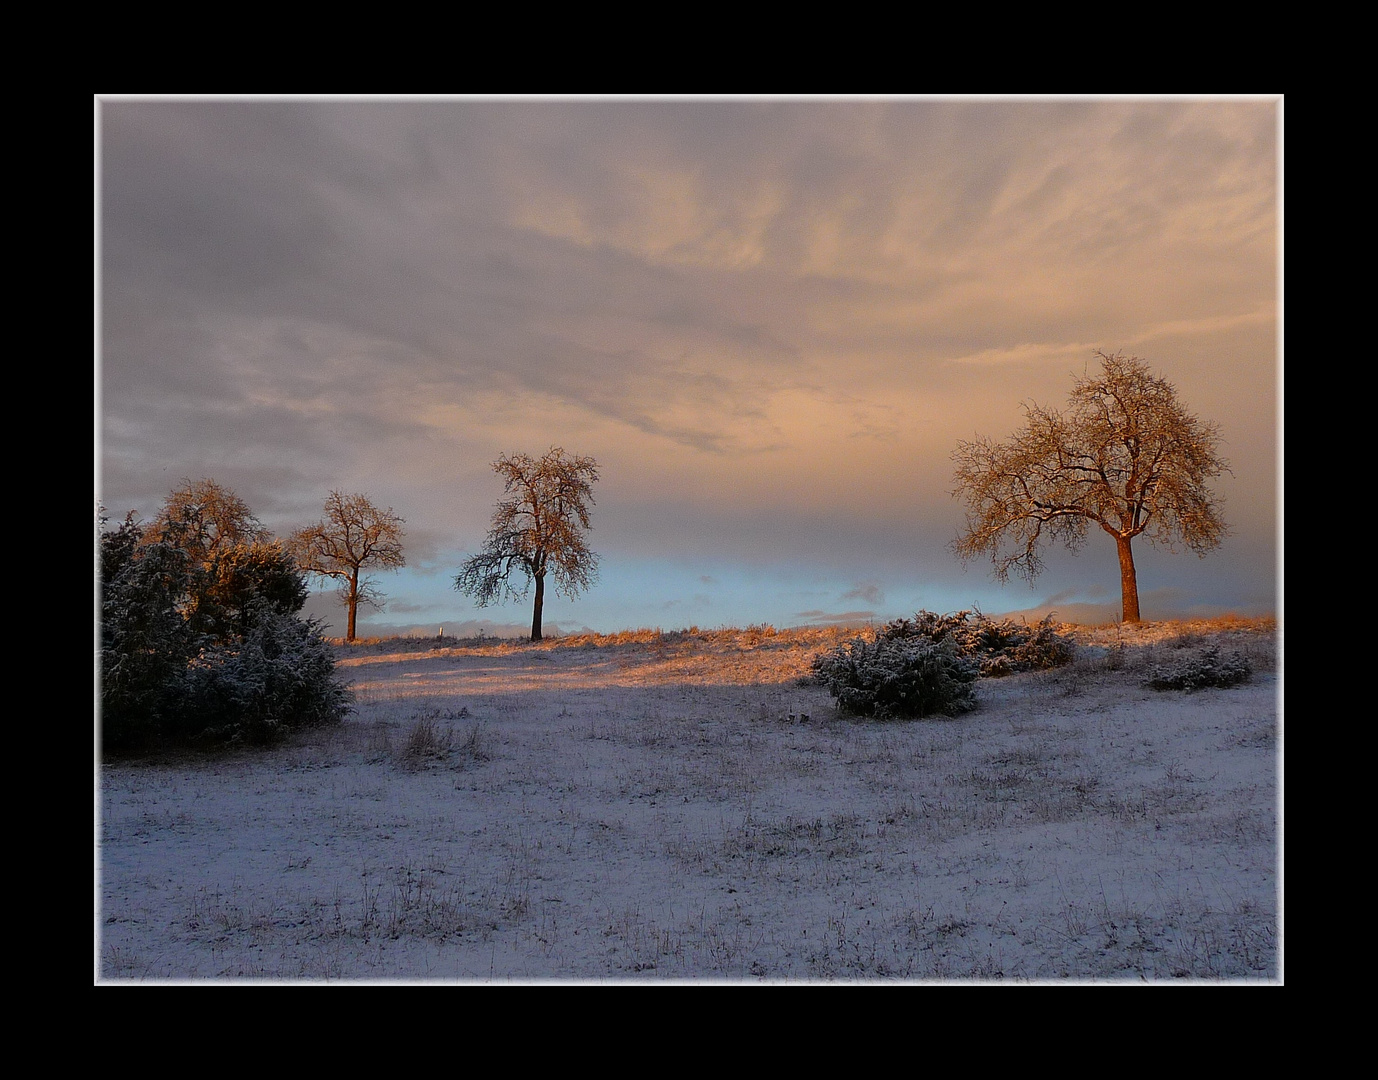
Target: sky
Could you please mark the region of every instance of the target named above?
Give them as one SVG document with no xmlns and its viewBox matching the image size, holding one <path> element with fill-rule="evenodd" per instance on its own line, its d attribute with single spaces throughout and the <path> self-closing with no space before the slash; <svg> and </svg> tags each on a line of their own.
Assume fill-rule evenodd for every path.
<svg viewBox="0 0 1378 1080">
<path fill-rule="evenodd" d="M 1231 534 L 1206 558 L 1134 544 L 1144 618 L 1276 613 L 1280 600 L 1281 98 L 199 99 L 97 97 L 95 103 L 95 496 L 112 519 L 151 518 L 182 480 L 209 477 L 231 488 L 278 535 L 318 520 L 328 492 L 362 493 L 405 518 L 406 568 L 377 575 L 387 607 L 360 610 L 359 634 L 513 632 L 529 625 L 531 598 L 481 609 L 452 586 L 463 559 L 480 549 L 503 484 L 491 467 L 499 455 L 560 447 L 600 463 L 589 543 L 601 558 L 599 581 L 576 599 L 546 593 L 546 631 L 880 622 L 920 610 L 1044 614 L 1094 623 L 1118 617 L 1121 590 L 1114 542 L 1097 531 L 1077 554 L 1052 549 L 1036 582 L 995 582 L 988 562 L 963 565 L 949 548 L 965 517 L 954 491 L 952 454 L 961 440 L 1008 438 L 1023 425 L 1023 403 L 1059 407 L 1101 350 L 1141 356 L 1203 422 L 1216 422 L 1230 471 L 1213 483 Z M 343 633 L 344 609 L 325 591 L 308 608 Z"/>
</svg>

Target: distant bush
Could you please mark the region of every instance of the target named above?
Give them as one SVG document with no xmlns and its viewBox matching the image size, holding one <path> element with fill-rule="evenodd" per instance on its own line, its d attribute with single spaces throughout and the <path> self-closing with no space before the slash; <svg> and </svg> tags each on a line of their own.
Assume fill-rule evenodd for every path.
<svg viewBox="0 0 1378 1080">
<path fill-rule="evenodd" d="M 878 640 L 926 640 L 934 642 L 951 641 L 961 655 L 975 661 L 981 677 L 996 677 L 1023 671 L 1049 669 L 1067 664 L 1074 658 L 1074 644 L 1055 630 L 1051 614 L 1033 626 L 1011 620 L 995 621 L 979 612 L 964 610 L 944 615 L 920 610 L 913 619 L 897 619 L 887 624 L 878 634 Z"/>
<path fill-rule="evenodd" d="M 282 547 L 257 537 L 198 556 L 183 535 L 141 530 L 131 515 L 119 526 L 100 534 L 101 612 L 101 739 L 107 750 L 168 742 L 264 741 L 293 728 L 337 721 L 348 711 L 351 693 L 336 674 L 333 655 L 316 622 L 298 617 L 307 592 L 302 574 Z"/>
<path fill-rule="evenodd" d="M 936 714 L 953 715 L 975 708 L 974 683 L 978 675 L 977 664 L 960 654 L 953 642 L 883 636 L 870 643 L 862 637 L 815 657 L 811 665 L 816 678 L 828 689 L 843 712 L 880 718 L 922 717 Z"/>
<path fill-rule="evenodd" d="M 1155 666 L 1143 682 L 1144 686 L 1159 691 L 1176 690 L 1191 691 L 1211 687 L 1225 688 L 1235 686 L 1247 680 L 1252 673 L 1252 666 L 1246 658 L 1237 653 L 1222 655 L 1218 646 L 1210 645 L 1198 656 L 1181 662 L 1165 669 Z"/>
</svg>

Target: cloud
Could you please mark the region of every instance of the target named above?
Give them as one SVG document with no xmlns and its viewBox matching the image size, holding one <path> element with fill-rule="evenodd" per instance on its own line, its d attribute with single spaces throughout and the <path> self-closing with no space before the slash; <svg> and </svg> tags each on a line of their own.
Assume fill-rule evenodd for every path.
<svg viewBox="0 0 1378 1080">
<path fill-rule="evenodd" d="M 793 621 L 801 624 L 824 625 L 863 625 L 872 623 L 876 618 L 876 612 L 871 610 L 856 610 L 844 612 L 829 612 L 821 610 L 796 612 L 792 617 Z"/>
<path fill-rule="evenodd" d="M 879 610 L 886 594 L 943 583 L 955 571 L 946 545 L 958 523 L 948 456 L 958 440 L 1015 430 L 1022 400 L 1059 403 L 1095 348 L 1141 347 L 1206 418 L 1225 421 L 1241 519 L 1236 560 L 1218 569 L 1240 595 L 1273 590 L 1276 451 L 1277 109 L 1270 101 L 108 101 L 100 102 L 100 495 L 113 513 L 152 513 L 180 476 L 209 476 L 230 485 L 275 529 L 313 521 L 329 489 L 362 490 L 407 518 L 409 558 L 444 591 L 449 567 L 482 540 L 499 490 L 489 466 L 499 453 L 563 444 L 604 464 L 593 534 L 597 547 L 691 561 L 693 577 L 732 580 L 732 568 L 777 564 L 820 590 L 815 599 L 780 600 L 782 610 L 855 601 Z M 718 596 L 714 614 L 746 624 L 761 619 Z"/>
<path fill-rule="evenodd" d="M 864 600 L 874 605 L 878 605 L 884 602 L 884 592 L 879 586 L 873 583 L 859 585 L 841 595 L 841 600 L 859 599 Z"/>
</svg>

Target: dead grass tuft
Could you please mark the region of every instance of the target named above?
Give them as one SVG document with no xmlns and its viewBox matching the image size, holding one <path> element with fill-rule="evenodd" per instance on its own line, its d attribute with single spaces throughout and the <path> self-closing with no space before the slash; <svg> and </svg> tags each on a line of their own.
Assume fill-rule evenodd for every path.
<svg viewBox="0 0 1378 1080">
<path fill-rule="evenodd" d="M 472 720 L 460 735 L 456 731 L 452 721 L 469 718 L 468 708 L 461 708 L 458 712 L 431 708 L 423 711 L 415 716 L 397 753 L 397 761 L 406 769 L 414 771 L 432 764 L 447 764 L 458 768 L 470 763 L 487 761 L 491 757 L 485 725 Z"/>
</svg>

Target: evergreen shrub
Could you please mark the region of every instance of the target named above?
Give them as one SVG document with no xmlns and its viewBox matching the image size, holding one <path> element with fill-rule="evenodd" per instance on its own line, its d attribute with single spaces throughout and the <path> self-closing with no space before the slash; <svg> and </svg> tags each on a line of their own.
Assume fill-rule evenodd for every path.
<svg viewBox="0 0 1378 1080">
<path fill-rule="evenodd" d="M 879 718 L 917 718 L 938 714 L 955 715 L 975 708 L 974 683 L 978 675 L 977 665 L 960 653 L 951 641 L 915 640 L 883 636 L 871 642 L 859 637 L 849 643 L 815 657 L 811 665 L 816 678 L 830 691 L 842 712 Z"/>
<path fill-rule="evenodd" d="M 1244 682 L 1252 675 L 1252 664 L 1236 651 L 1224 656 L 1217 645 L 1210 645 L 1198 656 L 1184 660 L 1166 669 L 1155 665 L 1142 685 L 1157 691 L 1179 690 L 1192 691 L 1210 687 L 1227 688 Z"/>
</svg>

